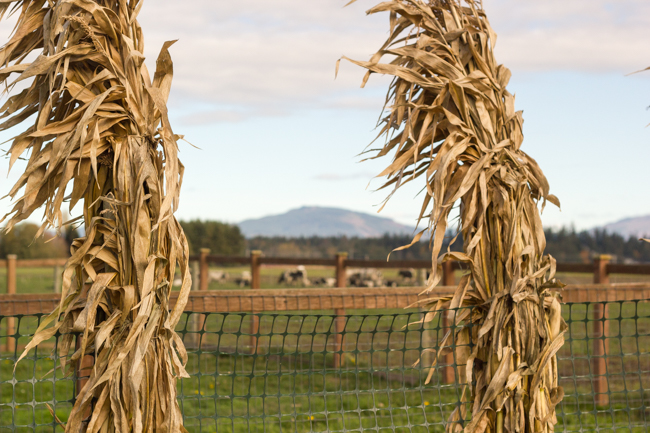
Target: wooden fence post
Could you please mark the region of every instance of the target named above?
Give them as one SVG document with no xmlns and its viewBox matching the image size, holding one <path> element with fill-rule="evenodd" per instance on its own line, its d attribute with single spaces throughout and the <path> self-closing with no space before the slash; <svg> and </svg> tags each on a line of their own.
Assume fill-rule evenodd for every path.
<svg viewBox="0 0 650 433">
<path fill-rule="evenodd" d="M 336 256 L 336 275 L 335 273 L 336 281 L 336 288 L 346 288 L 346 262 L 348 254 L 344 252 L 339 252 Z"/>
<path fill-rule="evenodd" d="M 76 370 L 77 378 L 75 388 L 75 396 L 78 397 L 85 386 L 88 382 L 94 365 L 94 355 L 83 355 Z M 84 422 L 82 425 L 87 425 L 89 418 L 91 415 L 91 407 L 87 407 L 83 416 Z M 76 335 L 75 348 L 76 350 L 80 349 L 82 335 Z"/>
<path fill-rule="evenodd" d="M 94 364 L 94 355 L 82 355 L 76 367 L 76 374 L 77 376 L 75 394 L 77 397 L 88 381 Z M 76 334 L 75 343 L 75 350 L 79 350 L 81 347 L 81 341 L 84 333 Z M 91 284 L 84 284 L 82 293 L 82 297 L 86 298 Z M 91 409 L 89 406 L 84 413 L 83 418 L 86 419 L 91 416 Z"/>
<path fill-rule="evenodd" d="M 258 250 L 254 250 L 250 252 L 251 274 L 251 283 L 250 287 L 254 290 L 261 288 L 260 273 L 260 266 L 261 268 L 260 260 L 262 252 Z"/>
<path fill-rule="evenodd" d="M 254 250 L 250 252 L 251 274 L 251 281 L 250 288 L 253 290 L 261 289 L 261 276 L 260 271 L 261 265 L 260 260 L 262 252 L 258 250 Z M 259 331 L 259 317 L 255 311 L 251 311 L 251 316 L 250 331 L 251 335 L 249 344 L 250 346 L 251 353 L 257 353 L 257 337 L 255 336 Z"/>
<path fill-rule="evenodd" d="M 338 308 L 334 310 L 336 315 L 335 324 L 335 343 L 334 364 L 334 368 L 341 368 L 344 364 L 343 349 L 345 324 L 346 318 L 345 319 L 346 312 L 344 308 Z M 336 288 L 345 288 L 347 279 L 346 270 L 346 262 L 348 254 L 345 252 L 339 252 L 336 256 Z"/>
<path fill-rule="evenodd" d="M 7 294 L 16 294 L 16 266 L 17 256 L 14 254 L 7 255 L 6 266 L 7 290 Z M 8 352 L 13 352 L 17 346 L 17 340 L 9 336 L 15 333 L 15 317 L 7 317 L 6 322 L 7 331 L 6 350 Z"/>
<path fill-rule="evenodd" d="M 76 379 L 76 384 L 75 395 L 79 395 L 81 391 L 87 382 L 87 378 L 86 376 L 88 372 L 87 369 L 88 367 L 87 356 L 83 355 L 82 356 L 77 366 L 76 371 L 77 378 Z M 81 340 L 83 336 L 83 333 L 76 335 L 75 342 L 75 350 L 79 350 L 81 347 Z"/>
<path fill-rule="evenodd" d="M 450 384 L 454 383 L 455 381 L 454 354 L 450 352 L 444 355 L 444 362 L 447 366 L 443 368 L 442 375 L 443 383 Z M 443 286 L 455 286 L 456 284 L 453 266 L 453 261 L 447 261 L 442 264 L 443 272 Z M 450 317 L 454 317 L 456 312 L 444 311 L 442 314 L 442 319 L 443 337 L 451 328 Z"/>
<path fill-rule="evenodd" d="M 417 276 L 418 284 L 424 288 L 427 284 L 427 269 L 422 268 L 417 270 Z"/>
<path fill-rule="evenodd" d="M 206 248 L 202 248 L 198 251 L 200 252 L 199 259 L 199 282 L 198 289 L 201 291 L 207 291 L 209 288 L 209 268 L 208 257 L 210 253 L 210 249 Z M 204 328 L 206 315 L 201 313 L 197 321 L 197 326 L 198 330 L 202 330 Z M 200 347 L 202 343 L 202 337 L 199 337 L 198 346 Z"/>
<path fill-rule="evenodd" d="M 53 282 L 54 280 L 54 293 L 61 293 L 61 288 L 62 282 L 61 277 L 62 279 L 61 271 L 61 267 L 57 265 L 57 266 L 54 267 Z"/>
<path fill-rule="evenodd" d="M 206 248 L 200 248 L 200 284 L 199 289 L 203 291 L 207 291 L 209 284 L 209 271 L 208 256 L 210 253 L 210 249 Z"/>
<path fill-rule="evenodd" d="M 609 404 L 607 373 L 607 337 L 609 333 L 609 325 L 607 321 L 607 305 L 605 300 L 603 303 L 593 303 L 593 356 L 591 360 L 592 368 L 592 373 L 595 377 L 592 380 L 592 385 L 595 396 L 596 405 L 601 406 L 605 406 Z M 594 284 L 609 284 L 609 275 L 606 269 L 612 256 L 602 255 L 594 259 L 594 271 L 593 280 Z"/>
<path fill-rule="evenodd" d="M 187 341 L 192 344 L 192 347 L 198 348 L 200 340 L 200 336 L 197 334 L 203 325 L 202 314 L 194 312 L 191 317 L 189 324 L 192 338 Z M 200 288 L 200 268 L 199 261 L 195 261 L 191 262 L 191 272 L 192 282 L 191 291 L 198 291 Z"/>
<path fill-rule="evenodd" d="M 196 291 L 200 290 L 200 268 L 199 261 L 195 261 L 191 262 L 191 270 L 192 284 L 191 289 L 192 291 Z"/>
</svg>

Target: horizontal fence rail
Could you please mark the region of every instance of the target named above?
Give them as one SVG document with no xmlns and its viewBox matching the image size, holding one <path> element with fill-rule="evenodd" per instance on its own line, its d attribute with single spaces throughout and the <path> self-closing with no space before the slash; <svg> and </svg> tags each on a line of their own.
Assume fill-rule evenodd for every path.
<svg viewBox="0 0 650 433">
<path fill-rule="evenodd" d="M 345 267 L 362 268 L 403 268 L 426 269 L 431 268 L 431 260 L 374 260 L 352 259 L 345 258 Z M 318 258 L 265 257 L 261 256 L 259 265 L 281 265 L 328 266 L 333 267 L 337 264 L 336 259 Z M 646 263 L 640 264 L 626 264 L 610 263 L 607 259 L 606 274 L 619 274 L 650 275 L 650 264 Z M 59 259 L 16 259 L 15 266 L 21 268 L 36 268 L 64 266 L 67 259 L 57 258 Z M 207 264 L 222 265 L 231 264 L 250 265 L 252 258 L 244 256 L 223 256 L 206 254 L 206 260 Z M 557 272 L 580 273 L 593 273 L 595 269 L 594 263 L 569 263 L 557 262 Z M 0 267 L 6 268 L 9 264 L 7 259 L 0 259 Z M 190 261 L 201 261 L 201 255 L 191 255 Z M 454 261 L 454 269 L 460 269 L 461 265 Z"/>
<path fill-rule="evenodd" d="M 419 323 L 423 316 L 420 312 L 390 313 L 376 312 L 342 316 L 316 313 L 200 313 L 187 311 L 176 328 L 189 350 L 188 372 L 191 378 L 179 380 L 178 394 L 186 428 L 191 432 L 333 432 L 360 431 L 413 433 L 445 431 L 449 415 L 460 403 L 463 390 L 464 360 L 454 358 L 438 343 L 451 326 L 440 320 L 448 315 L 443 311 L 426 324 Z M 571 303 L 563 305 L 562 313 L 568 325 L 565 344 L 558 354 L 558 371 L 565 398 L 558 406 L 558 431 L 571 432 L 600 431 L 646 432 L 650 403 L 650 303 L 636 300 L 604 303 Z M 42 432 L 59 430 L 48 406 L 65 422 L 87 370 L 66 377 L 55 367 L 63 354 L 55 350 L 59 335 L 36 347 L 13 371 L 17 352 L 0 353 L 0 432 Z M 42 315 L 15 316 L 18 342 L 22 347 L 42 319 Z M 8 317 L 0 316 L 0 339 L 7 337 L 3 327 Z M 443 354 L 437 364 L 431 369 L 435 352 Z M 598 311 L 605 311 L 607 315 L 594 321 Z"/>
<path fill-rule="evenodd" d="M 397 309 L 416 308 L 430 299 L 453 295 L 456 286 L 441 286 L 425 294 L 423 287 L 375 288 L 294 289 L 225 290 L 195 291 L 190 293 L 185 310 L 204 313 L 300 311 L 375 309 Z M 562 303 L 631 301 L 650 299 L 650 283 L 621 283 L 617 284 L 597 284 L 569 285 L 560 291 Z M 60 304 L 60 294 L 28 294 L 0 295 L 0 315 L 6 316 L 44 314 L 51 312 Z M 177 300 L 177 292 L 172 292 L 170 306 L 174 306 Z"/>
</svg>

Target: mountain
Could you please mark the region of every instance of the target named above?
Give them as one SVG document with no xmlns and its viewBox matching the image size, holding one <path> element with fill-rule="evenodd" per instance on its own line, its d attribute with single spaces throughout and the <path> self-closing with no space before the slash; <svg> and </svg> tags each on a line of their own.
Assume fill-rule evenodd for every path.
<svg viewBox="0 0 650 433">
<path fill-rule="evenodd" d="M 238 224 L 244 235 L 248 238 L 260 236 L 304 237 L 317 236 L 323 237 L 344 235 L 350 237 L 370 238 L 383 236 L 385 234 L 413 234 L 413 228 L 396 222 L 388 218 L 338 208 L 316 207 L 303 207 L 298 209 L 291 210 L 283 214 L 254 219 L 245 220 Z"/>
<path fill-rule="evenodd" d="M 627 218 L 611 223 L 605 225 L 601 228 L 611 233 L 616 233 L 626 238 L 631 236 L 638 237 L 650 235 L 650 215 L 646 215 L 644 216 Z"/>
</svg>

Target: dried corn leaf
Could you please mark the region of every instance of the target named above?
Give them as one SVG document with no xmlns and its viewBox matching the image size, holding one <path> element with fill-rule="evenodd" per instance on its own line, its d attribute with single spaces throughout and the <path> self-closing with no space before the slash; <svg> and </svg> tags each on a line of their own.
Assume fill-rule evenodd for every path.
<svg viewBox="0 0 650 433">
<path fill-rule="evenodd" d="M 15 200 L 12 211 L 3 218 L 7 231 L 41 207 L 45 210 L 42 230 L 63 225 L 62 203 L 69 200 L 70 210 L 83 198 L 83 219 L 86 237 L 75 239 L 64 271 L 61 304 L 42 323 L 20 359 L 35 345 L 57 333 L 81 332 L 77 352 L 67 357 L 73 337 L 64 335 L 59 351 L 64 358 L 62 368 L 75 369 L 84 355 L 94 355 L 95 362 L 90 378 L 79 394 L 65 427 L 67 432 L 81 432 L 88 408 L 93 408 L 86 432 L 117 432 L 184 431 L 176 396 L 176 378 L 188 375 L 183 368 L 188 356 L 174 328 L 181 315 L 191 286 L 188 264 L 188 247 L 183 231 L 173 214 L 177 207 L 183 167 L 178 159 L 178 146 L 168 118 L 166 105 L 173 73 L 168 41 L 161 49 L 152 82 L 143 60 L 144 39 L 137 18 L 143 0 L 70 0 L 53 2 L 41 0 L 8 0 L 0 2 L 0 15 L 12 10 L 20 15 L 10 40 L 0 50 L 0 78 L 11 92 L 19 82 L 25 89 L 10 96 L 0 110 L 2 131 L 19 124 L 26 125 L 9 148 L 11 166 L 21 155 L 29 154 L 28 167 L 8 194 Z M 180 269 L 182 284 L 178 302 L 170 313 L 169 294 L 177 265 Z"/>
<path fill-rule="evenodd" d="M 549 193 L 549 185 L 537 163 L 522 150 L 522 113 L 515 111 L 514 97 L 506 88 L 511 75 L 509 70 L 496 62 L 493 51 L 496 40 L 481 3 L 473 0 L 388 0 L 367 13 L 390 11 L 390 33 L 386 42 L 370 61 L 351 61 L 368 70 L 363 85 L 372 73 L 389 74 L 393 76 L 386 98 L 385 115 L 380 122 L 381 134 L 386 138 L 385 145 L 372 158 L 379 158 L 392 154 L 392 161 L 380 175 L 388 177 L 384 185 L 400 188 L 405 172 L 411 180 L 419 179 L 426 184 L 426 193 L 418 222 L 426 222 L 431 234 L 433 267 L 427 290 L 431 290 L 441 279 L 441 261 L 458 258 L 469 265 L 470 274 L 462 279 L 453 297 L 431 299 L 428 304 L 433 311 L 445 306 L 452 309 L 456 331 L 443 339 L 441 346 L 456 346 L 456 362 L 467 361 L 466 371 L 460 367 L 458 377 L 466 378 L 473 401 L 466 404 L 472 411 L 472 422 L 465 423 L 465 402 L 448 419 L 447 432 L 551 432 L 556 421 L 554 408 L 562 394 L 558 384 L 555 355 L 562 343 L 566 326 L 559 312 L 558 294 L 550 290 L 563 286 L 554 279 L 555 260 L 544 255 L 545 241 L 539 210 L 548 201 L 559 206 L 557 198 Z M 452 208 L 460 204 L 459 230 L 463 238 L 464 254 L 449 253 L 439 257 Z M 475 348 L 469 353 L 469 343 Z"/>
</svg>

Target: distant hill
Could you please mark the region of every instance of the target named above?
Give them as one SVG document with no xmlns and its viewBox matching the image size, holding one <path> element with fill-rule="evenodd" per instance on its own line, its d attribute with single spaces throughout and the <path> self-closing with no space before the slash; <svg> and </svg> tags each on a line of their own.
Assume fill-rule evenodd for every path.
<svg viewBox="0 0 650 433">
<path fill-rule="evenodd" d="M 387 233 L 392 235 L 399 234 L 412 235 L 413 228 L 398 223 L 388 218 L 338 208 L 316 207 L 303 207 L 298 209 L 291 210 L 283 214 L 269 216 L 257 219 L 245 220 L 238 224 L 244 235 L 248 238 L 259 236 L 303 237 L 318 236 L 324 237 L 331 236 L 341 236 L 367 238 L 380 237 Z"/>
<path fill-rule="evenodd" d="M 602 228 L 612 233 L 616 233 L 626 238 L 631 236 L 638 237 L 650 235 L 650 215 L 645 215 L 645 216 L 626 218 L 603 226 Z"/>
</svg>

